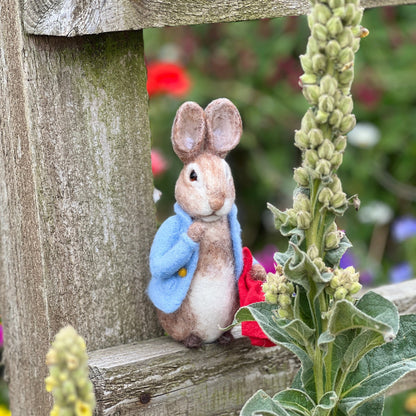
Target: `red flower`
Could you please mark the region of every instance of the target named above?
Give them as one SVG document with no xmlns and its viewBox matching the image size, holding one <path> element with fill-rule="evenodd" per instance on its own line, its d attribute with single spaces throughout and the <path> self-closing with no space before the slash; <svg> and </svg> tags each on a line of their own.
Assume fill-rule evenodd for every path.
<svg viewBox="0 0 416 416">
<path fill-rule="evenodd" d="M 154 62 L 147 65 L 148 80 L 147 81 L 147 90 L 150 97 L 156 94 L 169 94 L 178 97 L 182 97 L 187 94 L 191 86 L 191 80 L 185 69 L 180 64 L 165 62 Z"/>
<path fill-rule="evenodd" d="M 165 171 L 167 167 L 167 163 L 165 159 L 162 155 L 158 150 L 153 149 L 152 151 L 151 149 L 151 162 L 152 172 L 154 176 L 157 176 L 161 174 Z"/>
</svg>

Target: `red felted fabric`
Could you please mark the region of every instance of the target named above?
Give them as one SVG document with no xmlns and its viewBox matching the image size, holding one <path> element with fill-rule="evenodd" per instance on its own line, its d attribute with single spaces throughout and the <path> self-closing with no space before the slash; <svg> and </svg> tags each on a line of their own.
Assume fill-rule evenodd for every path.
<svg viewBox="0 0 416 416">
<path fill-rule="evenodd" d="M 240 299 L 240 306 L 246 306 L 253 303 L 264 301 L 264 294 L 262 290 L 263 281 L 253 280 L 250 275 L 250 272 L 252 268 L 253 260 L 252 254 L 248 248 L 244 246 L 243 251 L 243 261 L 244 263 L 243 270 L 238 282 L 239 295 Z M 256 322 L 252 321 L 242 323 L 242 335 L 249 337 L 252 344 L 253 345 L 265 347 L 270 347 L 275 345 L 267 337 Z"/>
</svg>

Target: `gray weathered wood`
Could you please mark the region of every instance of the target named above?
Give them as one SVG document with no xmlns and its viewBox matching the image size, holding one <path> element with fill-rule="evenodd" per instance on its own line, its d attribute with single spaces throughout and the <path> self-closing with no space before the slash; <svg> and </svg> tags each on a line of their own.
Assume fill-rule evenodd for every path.
<svg viewBox="0 0 416 416">
<path fill-rule="evenodd" d="M 27 36 L 22 31 L 19 0 L 0 1 L 0 235 L 1 315 L 5 329 L 5 349 L 14 416 L 46 415 L 48 406 L 43 378 L 46 374 L 45 355 L 52 337 L 65 323 L 71 323 L 94 349 L 151 338 L 161 334 L 152 307 L 146 298 L 145 291 L 148 279 L 148 253 L 155 229 L 152 177 L 150 165 L 150 139 L 147 110 L 146 75 L 143 57 L 142 32 L 129 32 L 71 39 Z"/>
<path fill-rule="evenodd" d="M 112 415 L 132 415 L 150 416 L 181 415 L 203 416 L 220 415 L 237 415 L 243 404 L 253 393 L 262 388 L 271 394 L 289 386 L 298 368 L 298 364 L 294 356 L 279 347 L 266 348 L 252 347 L 247 339 L 238 339 L 230 346 L 208 345 L 201 351 L 192 351 L 165 337 L 134 344 L 90 352 L 90 370 L 97 397 L 97 416 Z M 412 313 L 416 312 L 416 279 L 408 282 L 376 289 L 376 291 L 392 300 L 402 314 Z M 390 393 L 401 391 L 416 387 L 416 371 L 403 379 Z"/>
<path fill-rule="evenodd" d="M 44 35 L 69 36 L 157 27 L 233 21 L 300 15 L 308 13 L 310 2 L 306 0 L 150 0 L 24 0 L 24 26 L 28 33 Z M 416 0 L 362 0 L 363 7 L 369 7 L 415 3 Z"/>
</svg>

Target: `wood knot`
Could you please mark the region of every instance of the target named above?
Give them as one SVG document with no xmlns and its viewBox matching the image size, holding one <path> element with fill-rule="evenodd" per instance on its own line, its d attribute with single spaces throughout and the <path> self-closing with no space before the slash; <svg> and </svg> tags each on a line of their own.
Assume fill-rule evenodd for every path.
<svg viewBox="0 0 416 416">
<path fill-rule="evenodd" d="M 151 399 L 151 395 L 148 393 L 141 393 L 139 397 L 139 400 L 141 404 L 145 404 L 149 403 Z"/>
</svg>

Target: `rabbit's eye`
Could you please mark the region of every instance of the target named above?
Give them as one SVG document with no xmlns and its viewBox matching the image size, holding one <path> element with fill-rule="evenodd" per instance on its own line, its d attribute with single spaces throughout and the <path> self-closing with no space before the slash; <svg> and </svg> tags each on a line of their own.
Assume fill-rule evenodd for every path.
<svg viewBox="0 0 416 416">
<path fill-rule="evenodd" d="M 196 173 L 195 170 L 192 170 L 189 177 L 191 181 L 195 181 L 199 178 L 198 177 Z"/>
</svg>

